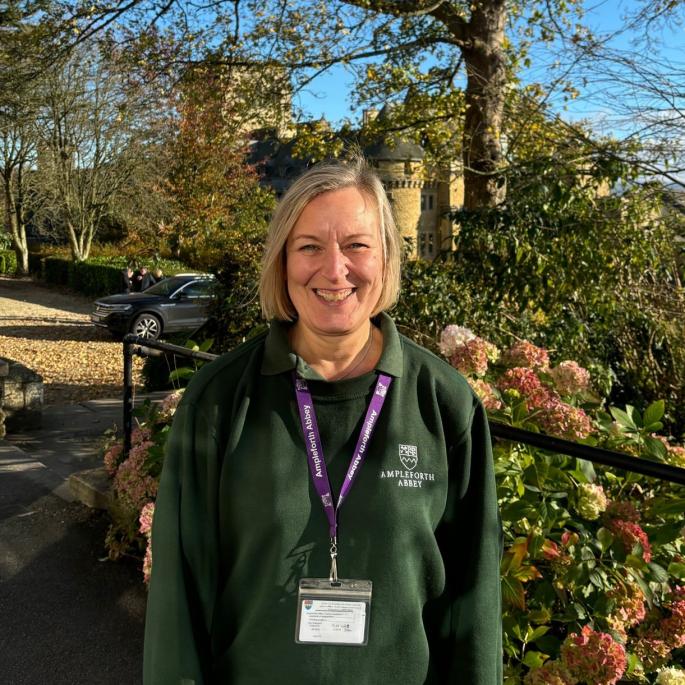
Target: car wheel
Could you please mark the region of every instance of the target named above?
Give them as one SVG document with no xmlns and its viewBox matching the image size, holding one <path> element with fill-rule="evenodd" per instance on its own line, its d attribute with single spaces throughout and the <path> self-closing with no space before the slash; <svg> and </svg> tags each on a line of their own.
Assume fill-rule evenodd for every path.
<svg viewBox="0 0 685 685">
<path fill-rule="evenodd" d="M 156 340 L 160 336 L 162 328 L 160 319 L 153 314 L 146 313 L 138 316 L 134 321 L 131 327 L 131 333 L 140 337 Z"/>
</svg>

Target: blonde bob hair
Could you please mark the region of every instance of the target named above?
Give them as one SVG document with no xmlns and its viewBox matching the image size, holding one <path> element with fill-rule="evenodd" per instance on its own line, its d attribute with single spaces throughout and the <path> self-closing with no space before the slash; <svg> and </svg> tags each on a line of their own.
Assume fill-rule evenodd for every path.
<svg viewBox="0 0 685 685">
<path fill-rule="evenodd" d="M 265 318 L 291 321 L 297 318 L 297 313 L 288 295 L 286 273 L 286 245 L 289 235 L 307 204 L 321 194 L 349 187 L 355 187 L 373 200 L 378 211 L 383 257 L 383 280 L 381 294 L 372 315 L 392 307 L 399 297 L 402 250 L 401 240 L 394 221 L 387 196 L 379 178 L 362 157 L 358 156 L 349 162 L 331 162 L 321 163 L 311 168 L 295 181 L 280 201 L 270 223 L 262 265 L 259 287 L 260 304 Z"/>
</svg>

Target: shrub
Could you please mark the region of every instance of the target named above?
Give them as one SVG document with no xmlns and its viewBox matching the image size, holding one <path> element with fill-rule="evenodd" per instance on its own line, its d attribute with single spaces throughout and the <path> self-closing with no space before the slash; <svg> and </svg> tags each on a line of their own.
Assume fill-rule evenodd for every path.
<svg viewBox="0 0 685 685">
<path fill-rule="evenodd" d="M 12 274 L 16 272 L 17 266 L 16 253 L 12 250 L 0 250 L 0 274 Z"/>
</svg>

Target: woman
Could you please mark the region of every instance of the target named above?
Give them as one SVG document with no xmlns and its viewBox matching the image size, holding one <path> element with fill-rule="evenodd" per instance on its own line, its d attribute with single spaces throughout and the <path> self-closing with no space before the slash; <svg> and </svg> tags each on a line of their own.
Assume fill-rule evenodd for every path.
<svg viewBox="0 0 685 685">
<path fill-rule="evenodd" d="M 146 629 L 145 684 L 198 683 L 329 685 L 395 683 L 411 685 L 438 683 L 493 685 L 501 681 L 500 592 L 499 587 L 500 532 L 489 436 L 484 411 L 462 377 L 450 366 L 402 336 L 384 311 L 394 305 L 399 292 L 401 244 L 384 190 L 375 174 L 361 162 L 314 167 L 295 182 L 278 206 L 270 228 L 260 285 L 261 306 L 271 328 L 196 373 L 175 418 L 162 477 L 153 533 L 153 567 Z"/>
</svg>

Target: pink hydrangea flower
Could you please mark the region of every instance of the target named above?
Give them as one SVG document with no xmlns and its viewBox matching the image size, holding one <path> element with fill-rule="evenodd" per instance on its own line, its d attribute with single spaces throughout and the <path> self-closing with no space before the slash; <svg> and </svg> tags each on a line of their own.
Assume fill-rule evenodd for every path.
<svg viewBox="0 0 685 685">
<path fill-rule="evenodd" d="M 147 427 L 137 427 L 132 430 L 131 436 L 131 440 L 132 446 L 151 441 L 152 437 L 152 430 Z"/>
<path fill-rule="evenodd" d="M 643 592 L 638 585 L 632 582 L 626 582 L 616 587 L 608 593 L 608 597 L 616 602 L 616 606 L 612 613 L 607 619 L 611 628 L 625 639 L 628 630 L 632 627 L 643 621 L 646 615 L 646 611 Z"/>
<path fill-rule="evenodd" d="M 593 430 L 591 419 L 582 409 L 568 404 L 550 395 L 545 402 L 541 403 L 537 423 L 544 432 L 570 440 L 580 440 L 591 434 Z"/>
<path fill-rule="evenodd" d="M 632 650 L 638 657 L 642 663 L 646 671 L 650 672 L 663 665 L 670 659 L 671 648 L 664 640 L 656 635 L 653 631 L 650 631 L 636 640 L 632 642 Z"/>
<path fill-rule="evenodd" d="M 148 537 L 151 535 L 153 518 L 155 507 L 155 502 L 147 502 L 143 507 L 139 516 L 139 529 L 140 533 Z"/>
<path fill-rule="evenodd" d="M 477 337 L 470 329 L 456 325 L 448 325 L 442 331 L 439 344 L 439 348 L 443 355 L 449 358 L 455 353 L 456 349 Z"/>
<path fill-rule="evenodd" d="M 549 367 L 550 360 L 548 352 L 543 348 L 538 347 L 525 340 L 517 343 L 504 353 L 501 358 L 501 362 L 505 365 L 511 367 L 523 367 L 533 369 L 546 371 Z"/>
<path fill-rule="evenodd" d="M 462 373 L 467 376 L 470 375 L 482 376 L 487 372 L 489 362 L 497 358 L 498 352 L 495 346 L 481 338 L 475 337 L 474 338 L 457 347 L 454 351 L 450 358 L 450 363 Z"/>
<path fill-rule="evenodd" d="M 152 541 L 150 537 L 147 541 L 146 551 L 143 562 L 143 577 L 145 584 L 149 584 L 152 568 Z"/>
<path fill-rule="evenodd" d="M 488 383 L 480 379 L 474 379 L 468 376 L 467 379 L 472 388 L 481 401 L 486 410 L 492 411 L 500 409 L 502 406 L 502 402 L 497 396 L 493 387 Z"/>
<path fill-rule="evenodd" d="M 148 454 L 148 450 L 154 443 L 150 441 L 136 444 L 129 452 L 129 456 L 119 467 L 114 477 L 113 486 L 116 493 L 125 505 L 135 510 L 139 511 L 145 503 L 156 496 L 158 483 L 147 471 L 145 464 Z"/>
<path fill-rule="evenodd" d="M 524 398 L 529 398 L 544 389 L 540 380 L 536 373 L 531 369 L 523 367 L 509 368 L 497 381 L 497 386 L 501 391 L 512 390 L 516 390 Z"/>
<path fill-rule="evenodd" d="M 575 685 L 576 681 L 571 676 L 561 662 L 557 661 L 547 661 L 544 665 L 528 673 L 523 680 L 524 685 Z"/>
<path fill-rule="evenodd" d="M 573 679 L 572 682 L 583 682 L 595 685 L 614 685 L 621 677 L 625 671 L 627 663 L 625 648 L 606 633 L 596 632 L 586 625 L 579 634 L 575 633 L 568 636 L 561 647 L 561 662 Z"/>
<path fill-rule="evenodd" d="M 164 421 L 170 421 L 172 418 L 183 396 L 183 389 L 173 392 L 166 396 L 159 406 L 158 413 L 159 418 Z"/>
<path fill-rule="evenodd" d="M 668 645 L 673 649 L 679 648 L 685 646 L 685 587 L 677 586 L 672 593 L 670 599 L 664 606 L 671 614 L 662 620 L 659 627 L 661 634 Z"/>
<path fill-rule="evenodd" d="M 590 381 L 590 376 L 589 372 L 574 361 L 562 361 L 557 367 L 550 369 L 549 373 L 553 380 L 556 389 L 559 394 L 563 396 L 574 395 L 589 389 Z"/>
<path fill-rule="evenodd" d="M 123 450 L 123 444 L 120 442 L 116 442 L 108 449 L 103 458 L 104 466 L 108 474 L 112 476 L 116 473 Z"/>
<path fill-rule="evenodd" d="M 640 525 L 636 523 L 619 519 L 612 519 L 607 522 L 606 527 L 622 544 L 626 552 L 630 553 L 635 545 L 639 543 L 642 548 L 644 561 L 648 563 L 651 561 L 651 546 L 647 535 Z"/>
<path fill-rule="evenodd" d="M 665 461 L 670 464 L 677 467 L 685 468 L 685 447 L 673 444 L 664 436 L 652 435 L 657 439 L 663 443 L 666 448 L 666 452 Z"/>
</svg>

